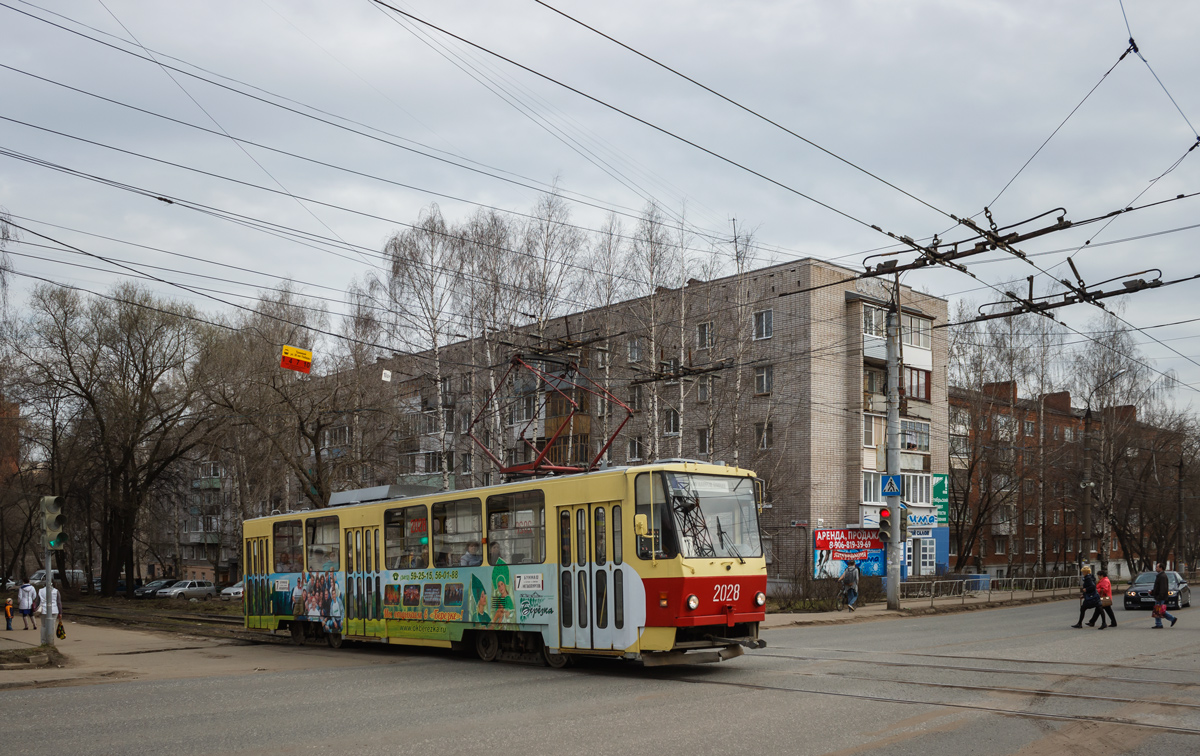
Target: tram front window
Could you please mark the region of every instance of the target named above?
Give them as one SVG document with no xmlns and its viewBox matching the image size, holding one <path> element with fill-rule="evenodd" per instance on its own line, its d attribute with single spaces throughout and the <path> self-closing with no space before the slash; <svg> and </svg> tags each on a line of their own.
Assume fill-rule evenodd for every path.
<svg viewBox="0 0 1200 756">
<path fill-rule="evenodd" d="M 665 490 L 669 492 L 670 510 L 673 514 L 680 544 L 680 551 L 685 558 L 733 558 L 758 557 L 762 555 L 753 479 L 744 477 L 732 477 L 669 472 L 662 472 Z"/>
</svg>

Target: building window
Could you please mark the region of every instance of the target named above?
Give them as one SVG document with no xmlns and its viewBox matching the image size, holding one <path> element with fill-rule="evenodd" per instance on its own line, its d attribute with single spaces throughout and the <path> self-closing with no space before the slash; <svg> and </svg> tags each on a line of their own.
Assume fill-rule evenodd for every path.
<svg viewBox="0 0 1200 756">
<path fill-rule="evenodd" d="M 1025 554 L 1033 554 L 1035 551 L 1034 538 L 1024 538 Z"/>
<path fill-rule="evenodd" d="M 471 453 L 461 453 L 461 460 L 460 471 L 464 474 L 470 474 L 472 471 L 472 457 Z"/>
<path fill-rule="evenodd" d="M 881 503 L 883 502 L 881 486 L 881 480 L 880 473 L 876 472 L 863 471 L 863 502 L 868 504 Z"/>
<path fill-rule="evenodd" d="M 327 429 L 324 434 L 325 441 L 324 446 L 326 448 L 344 446 L 349 445 L 352 440 L 352 429 L 348 426 L 342 426 L 340 427 Z"/>
<path fill-rule="evenodd" d="M 1074 538 L 1067 538 L 1066 549 L 1068 554 L 1074 551 Z"/>
<path fill-rule="evenodd" d="M 1054 440 L 1058 440 L 1059 436 L 1059 426 L 1055 425 L 1057 426 L 1053 426 L 1052 432 L 1052 436 Z"/>
<path fill-rule="evenodd" d="M 875 445 L 874 431 L 875 419 L 869 415 L 864 415 L 863 434 L 863 445 L 867 447 L 874 447 Z"/>
<path fill-rule="evenodd" d="M 704 403 L 710 401 L 713 385 L 713 376 L 702 376 L 699 380 L 697 386 L 697 402 Z"/>
<path fill-rule="evenodd" d="M 905 367 L 905 379 L 906 397 L 926 402 L 930 401 L 930 379 L 931 375 L 930 371 Z"/>
<path fill-rule="evenodd" d="M 596 368 L 606 368 L 609 363 L 609 353 L 607 349 L 602 347 L 600 348 L 596 348 L 593 352 L 593 363 Z"/>
<path fill-rule="evenodd" d="M 769 339 L 773 336 L 773 310 L 765 310 L 753 313 L 754 337 L 755 340 Z"/>
<path fill-rule="evenodd" d="M 1035 434 L 1035 422 L 1027 420 L 1024 423 L 1024 435 L 1027 437 L 1033 437 Z"/>
<path fill-rule="evenodd" d="M 932 475 L 927 474 L 902 474 L 903 497 L 906 502 L 918 504 L 931 504 Z"/>
<path fill-rule="evenodd" d="M 628 363 L 639 363 L 643 358 L 643 340 L 640 336 L 628 339 Z"/>
<path fill-rule="evenodd" d="M 1023 483 L 1023 491 L 1026 496 L 1031 496 L 1034 492 L 1034 481 L 1030 480 L 1025 480 Z M 1030 522 L 1026 524 L 1034 524 Z"/>
<path fill-rule="evenodd" d="M 220 464 L 217 462 L 204 462 L 199 464 L 199 477 L 203 478 L 208 477 L 219 477 L 221 473 L 220 470 Z"/>
<path fill-rule="evenodd" d="M 962 458 L 967 458 L 970 454 L 970 442 L 968 436 L 955 435 L 950 436 L 950 452 L 951 456 Z"/>
<path fill-rule="evenodd" d="M 910 451 L 929 452 L 930 423 L 907 420 L 901 420 L 901 448 Z"/>
<path fill-rule="evenodd" d="M 994 553 L 997 555 L 1004 555 L 1006 551 L 1006 538 L 996 538 L 994 541 Z"/>
<path fill-rule="evenodd" d="M 881 338 L 886 338 L 886 310 L 868 305 L 864 305 L 863 312 L 863 331 L 865 335 L 873 336 Z"/>
<path fill-rule="evenodd" d="M 713 321 L 697 324 L 697 349 L 707 349 L 715 346 L 715 335 L 713 327 Z"/>
<path fill-rule="evenodd" d="M 700 455 L 709 455 L 711 452 L 711 445 L 710 430 L 707 428 L 701 428 L 697 430 L 697 453 Z"/>
<path fill-rule="evenodd" d="M 680 363 L 678 358 L 671 358 L 660 362 L 660 373 L 669 376 L 675 376 L 675 380 L 670 380 L 666 383 L 671 384 L 677 383 L 677 376 L 679 372 Z"/>
<path fill-rule="evenodd" d="M 1055 526 L 1060 524 L 1060 512 L 1056 510 L 1052 514 L 1052 522 Z"/>
<path fill-rule="evenodd" d="M 510 425 L 531 421 L 535 416 L 537 395 L 534 392 L 526 395 L 518 397 L 514 403 L 509 405 L 508 410 L 508 420 Z"/>
<path fill-rule="evenodd" d="M 773 392 L 773 366 L 769 365 L 755 368 L 755 393 L 758 395 L 767 395 Z"/>
<path fill-rule="evenodd" d="M 887 390 L 886 381 L 886 374 L 884 371 L 872 369 L 864 369 L 864 392 L 871 394 L 886 394 Z"/>
<path fill-rule="evenodd" d="M 913 315 L 904 314 L 901 320 L 902 340 L 905 345 L 927 350 L 931 348 L 931 320 Z"/>
<path fill-rule="evenodd" d="M 1052 553 L 1056 554 L 1060 553 L 1060 541 L 1056 539 L 1052 543 Z"/>
<path fill-rule="evenodd" d="M 1064 426 L 1063 431 L 1063 435 L 1064 441 L 1069 443 L 1074 441 L 1074 429 L 1070 426 Z"/>
<path fill-rule="evenodd" d="M 758 449 L 770 449 L 773 445 L 773 424 L 769 422 L 765 423 L 759 423 L 755 424 L 755 431 L 756 445 Z"/>
<path fill-rule="evenodd" d="M 673 408 L 667 407 L 663 413 L 663 421 L 664 435 L 669 436 L 678 436 L 680 433 L 680 417 L 678 411 Z"/>
<path fill-rule="evenodd" d="M 643 388 L 640 384 L 631 387 L 630 394 L 630 400 L 629 405 L 630 409 L 636 412 L 643 410 Z"/>
<path fill-rule="evenodd" d="M 627 457 L 628 461 L 640 461 L 643 456 L 643 446 L 642 437 L 639 436 L 634 438 L 629 439 L 627 443 Z"/>
</svg>

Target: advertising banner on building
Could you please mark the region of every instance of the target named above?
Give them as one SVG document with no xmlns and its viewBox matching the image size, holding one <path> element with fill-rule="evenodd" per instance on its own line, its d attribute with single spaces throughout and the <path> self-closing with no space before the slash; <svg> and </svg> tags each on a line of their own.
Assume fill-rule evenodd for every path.
<svg viewBox="0 0 1200 756">
<path fill-rule="evenodd" d="M 850 561 L 857 563 L 861 574 L 865 576 L 885 576 L 886 566 L 884 546 L 878 537 L 878 530 L 858 529 L 813 530 L 814 542 L 814 579 L 840 577 Z"/>
<path fill-rule="evenodd" d="M 948 525 L 949 519 L 949 503 L 948 474 L 932 474 L 932 502 L 937 511 L 937 524 L 940 526 Z"/>
</svg>

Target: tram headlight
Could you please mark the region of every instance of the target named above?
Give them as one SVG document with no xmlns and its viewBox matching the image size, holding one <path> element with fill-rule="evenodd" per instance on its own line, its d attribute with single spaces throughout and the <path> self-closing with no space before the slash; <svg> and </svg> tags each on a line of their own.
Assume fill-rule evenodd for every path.
<svg viewBox="0 0 1200 756">
<path fill-rule="evenodd" d="M 693 610 L 697 609 L 699 604 L 699 598 L 693 594 L 688 596 L 687 601 L 687 606 L 689 610 Z"/>
<path fill-rule="evenodd" d="M 754 601 L 756 606 L 764 606 L 766 601 L 765 593 L 760 591 L 756 593 Z"/>
</svg>

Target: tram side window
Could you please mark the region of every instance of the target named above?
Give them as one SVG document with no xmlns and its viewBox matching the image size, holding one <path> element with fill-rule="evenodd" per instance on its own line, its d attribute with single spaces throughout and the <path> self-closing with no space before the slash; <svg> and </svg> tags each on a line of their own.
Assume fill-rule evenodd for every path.
<svg viewBox="0 0 1200 756">
<path fill-rule="evenodd" d="M 428 549 L 429 541 L 428 512 L 425 506 L 411 506 L 400 509 L 387 510 L 385 517 L 385 564 L 387 569 L 421 569 L 429 566 Z M 447 564 L 439 564 L 436 566 L 447 566 Z"/>
<path fill-rule="evenodd" d="M 656 558 L 672 558 L 678 554 L 678 550 L 673 519 L 667 511 L 664 481 L 660 473 L 640 473 L 635 480 L 635 515 L 643 515 L 647 516 L 649 535 L 637 537 L 637 553 L 639 558 L 647 560 L 652 559 L 651 544 L 655 544 Z"/>
<path fill-rule="evenodd" d="M 494 565 L 502 561 L 508 564 L 522 564 L 543 563 L 545 559 L 545 525 L 544 494 L 540 489 L 488 497 L 488 563 Z"/>
<path fill-rule="evenodd" d="M 307 530 L 308 556 L 308 571 L 336 571 L 340 569 L 339 546 L 339 520 L 337 516 L 311 518 L 306 522 Z"/>
<path fill-rule="evenodd" d="M 303 561 L 303 532 L 301 520 L 274 523 L 273 529 L 274 551 L 274 571 L 278 573 L 285 573 L 300 572 L 304 570 Z"/>
<path fill-rule="evenodd" d="M 612 508 L 612 528 L 613 560 L 616 565 L 622 564 L 623 556 L 623 536 L 622 509 L 620 505 L 614 505 Z"/>
<path fill-rule="evenodd" d="M 482 507 L 479 499 L 471 498 L 433 504 L 432 510 L 432 543 L 435 556 L 435 565 L 452 566 L 465 566 L 478 565 L 480 561 L 474 561 L 475 554 L 472 559 L 464 559 L 471 544 L 479 545 L 482 541 Z"/>
</svg>

